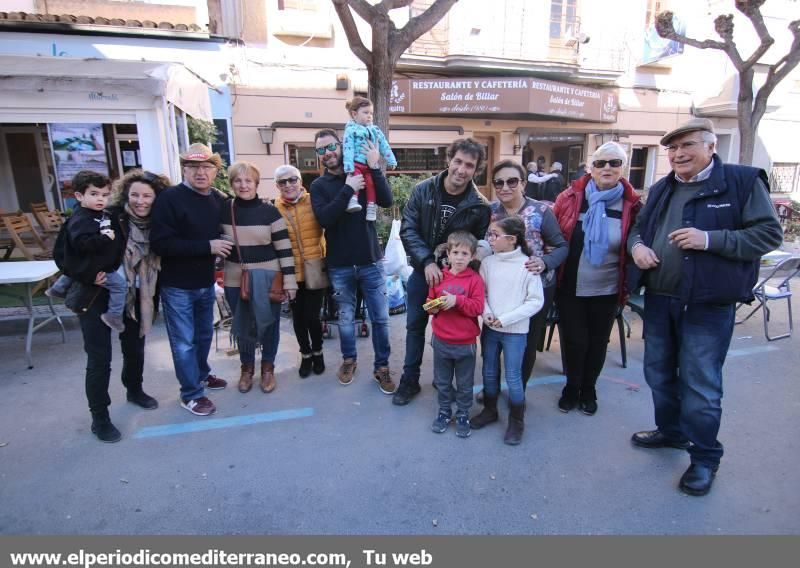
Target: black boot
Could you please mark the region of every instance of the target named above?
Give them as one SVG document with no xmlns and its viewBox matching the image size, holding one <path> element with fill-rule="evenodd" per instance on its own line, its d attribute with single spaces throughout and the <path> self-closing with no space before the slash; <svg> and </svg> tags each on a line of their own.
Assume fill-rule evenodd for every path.
<svg viewBox="0 0 800 568">
<path fill-rule="evenodd" d="M 301 364 L 298 371 L 300 378 L 307 378 L 311 374 L 312 370 L 312 354 L 302 354 Z"/>
<path fill-rule="evenodd" d="M 479 429 L 498 420 L 497 402 L 498 398 L 497 396 L 491 396 L 484 395 L 484 407 L 479 414 L 470 419 L 470 424 L 472 429 Z"/>
<path fill-rule="evenodd" d="M 118 442 L 122 437 L 119 431 L 111 422 L 108 411 L 107 409 L 102 411 L 92 412 L 92 419 L 91 431 L 101 442 L 111 443 Z"/>
<path fill-rule="evenodd" d="M 325 372 L 325 365 L 324 360 L 323 353 L 320 349 L 320 351 L 312 353 L 312 369 L 314 374 L 319 375 Z"/>
<path fill-rule="evenodd" d="M 158 404 L 157 400 L 144 392 L 140 386 L 138 389 L 134 388 L 128 390 L 126 397 L 128 401 L 142 408 L 150 410 L 158 408 Z"/>
<path fill-rule="evenodd" d="M 562 394 L 558 402 L 558 407 L 560 411 L 566 413 L 573 409 L 578 405 L 579 399 L 579 389 L 568 384 L 562 389 Z"/>
<path fill-rule="evenodd" d="M 524 429 L 524 421 L 525 407 L 524 403 L 520 405 L 511 404 L 507 430 L 506 431 L 504 439 L 504 443 L 511 445 L 517 445 L 521 443 L 522 436 Z"/>
</svg>

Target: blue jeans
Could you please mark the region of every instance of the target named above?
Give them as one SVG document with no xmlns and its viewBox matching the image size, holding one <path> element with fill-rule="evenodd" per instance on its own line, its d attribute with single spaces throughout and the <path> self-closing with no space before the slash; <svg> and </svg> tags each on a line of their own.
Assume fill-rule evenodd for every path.
<svg viewBox="0 0 800 568">
<path fill-rule="evenodd" d="M 482 335 L 483 364 L 482 368 L 483 376 L 484 394 L 489 397 L 498 397 L 500 389 L 499 360 L 502 351 L 505 373 L 505 379 L 507 384 L 510 403 L 514 405 L 523 405 L 525 400 L 525 395 L 522 383 L 522 375 L 521 368 L 528 337 L 528 333 L 502 333 L 484 325 Z"/>
<path fill-rule="evenodd" d="M 259 340 L 262 352 L 262 362 L 270 363 L 274 363 L 278 350 L 280 338 L 280 321 L 281 303 L 271 302 L 270 306 L 275 322 L 265 330 L 264 334 Z M 255 345 L 250 341 L 238 341 L 238 347 L 240 358 L 242 364 L 255 362 Z M 240 296 L 240 288 L 226 286 L 224 289 L 225 297 L 231 310 L 231 313 L 235 315 Z"/>
<path fill-rule="evenodd" d="M 161 301 L 176 374 L 180 384 L 180 397 L 185 401 L 196 399 L 204 396 L 204 382 L 210 374 L 208 356 L 213 335 L 213 310 L 215 303 L 214 285 L 205 288 L 195 289 L 184 289 L 166 286 L 161 288 Z"/>
<path fill-rule="evenodd" d="M 338 323 L 341 349 L 343 358 L 357 359 L 354 318 L 355 314 L 357 287 L 361 289 L 372 326 L 372 342 L 375 355 L 374 368 L 388 366 L 390 352 L 388 302 L 383 267 L 379 262 L 367 265 L 340 267 L 329 267 L 329 274 L 339 312 L 339 319 Z"/>
<path fill-rule="evenodd" d="M 426 302 L 429 289 L 423 273 L 415 269 L 409 277 L 406 288 L 407 294 L 406 344 L 402 381 L 419 383 L 420 372 L 424 351 L 426 332 L 429 316 L 421 306 Z"/>
<path fill-rule="evenodd" d="M 732 336 L 735 308 L 734 304 L 689 304 L 684 311 L 680 299 L 648 293 L 645 298 L 644 326 L 645 330 L 644 374 L 653 396 L 656 427 L 672 440 L 690 440 L 693 444 L 689 450 L 692 462 L 717 467 L 723 454 L 723 446 L 717 439 L 721 419 L 722 369 Z"/>
</svg>

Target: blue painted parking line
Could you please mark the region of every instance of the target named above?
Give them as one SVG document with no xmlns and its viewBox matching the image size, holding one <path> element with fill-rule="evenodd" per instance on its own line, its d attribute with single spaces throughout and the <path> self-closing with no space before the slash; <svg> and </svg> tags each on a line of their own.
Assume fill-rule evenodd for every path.
<svg viewBox="0 0 800 568">
<path fill-rule="evenodd" d="M 200 421 L 148 427 L 139 430 L 133 437 L 138 439 L 181 434 L 234 427 L 287 420 L 309 417 L 314 414 L 314 408 L 306 407 L 272 412 L 214 419 L 200 419 Z"/>
<path fill-rule="evenodd" d="M 746 348 L 729 350 L 727 356 L 728 357 L 737 357 L 750 355 L 763 353 L 773 351 L 779 350 L 779 348 L 774 346 L 768 345 L 758 346 Z"/>
</svg>

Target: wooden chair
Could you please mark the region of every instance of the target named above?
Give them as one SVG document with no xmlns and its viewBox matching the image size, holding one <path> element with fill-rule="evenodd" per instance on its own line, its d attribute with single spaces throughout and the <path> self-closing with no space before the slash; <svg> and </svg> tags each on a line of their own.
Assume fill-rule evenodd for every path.
<svg viewBox="0 0 800 568">
<path fill-rule="evenodd" d="M 41 228 L 43 233 L 46 237 L 55 239 L 60 229 L 64 222 L 64 220 L 60 212 L 51 210 L 44 210 L 44 211 L 33 209 L 33 216 Z"/>
<path fill-rule="evenodd" d="M 13 214 L 5 214 L 1 216 L 3 224 L 15 246 L 22 252 L 26 259 L 31 260 L 53 260 L 52 249 L 38 233 L 32 225 L 28 216 L 22 212 L 18 212 Z M 6 254 L 6 258 L 10 257 L 10 252 Z"/>
<path fill-rule="evenodd" d="M 32 212 L 46 212 L 50 210 L 46 202 L 42 202 L 38 203 L 30 203 L 29 205 L 31 209 Z"/>
</svg>

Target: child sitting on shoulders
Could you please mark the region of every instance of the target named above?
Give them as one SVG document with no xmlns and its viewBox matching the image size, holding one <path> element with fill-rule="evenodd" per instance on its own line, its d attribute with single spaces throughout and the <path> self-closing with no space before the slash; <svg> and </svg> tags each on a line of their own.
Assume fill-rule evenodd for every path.
<svg viewBox="0 0 800 568">
<path fill-rule="evenodd" d="M 438 392 L 439 412 L 431 427 L 435 433 L 442 433 L 447 430 L 452 414 L 452 389 L 454 376 L 456 385 L 456 434 L 464 439 L 470 435 L 469 413 L 472 403 L 475 365 L 476 361 L 476 339 L 480 332 L 478 317 L 484 310 L 484 285 L 482 279 L 470 266 L 477 249 L 477 241 L 473 235 L 461 230 L 448 235 L 447 244 L 448 267 L 444 268 L 442 281 L 429 289 L 428 301 L 423 307 L 432 317 L 434 365 L 434 383 Z"/>
<path fill-rule="evenodd" d="M 349 112 L 351 117 L 345 127 L 343 139 L 343 163 L 345 175 L 357 171 L 364 176 L 366 199 L 366 221 L 375 221 L 377 217 L 376 192 L 370 169 L 363 148 L 365 142 L 369 141 L 375 143 L 390 169 L 394 169 L 398 165 L 393 152 L 380 128 L 373 124 L 373 104 L 369 99 L 356 95 L 352 100 L 346 103 L 346 108 Z M 354 194 L 351 198 L 347 209 L 348 213 L 360 212 L 362 208 L 358 201 L 358 194 Z"/>
</svg>

